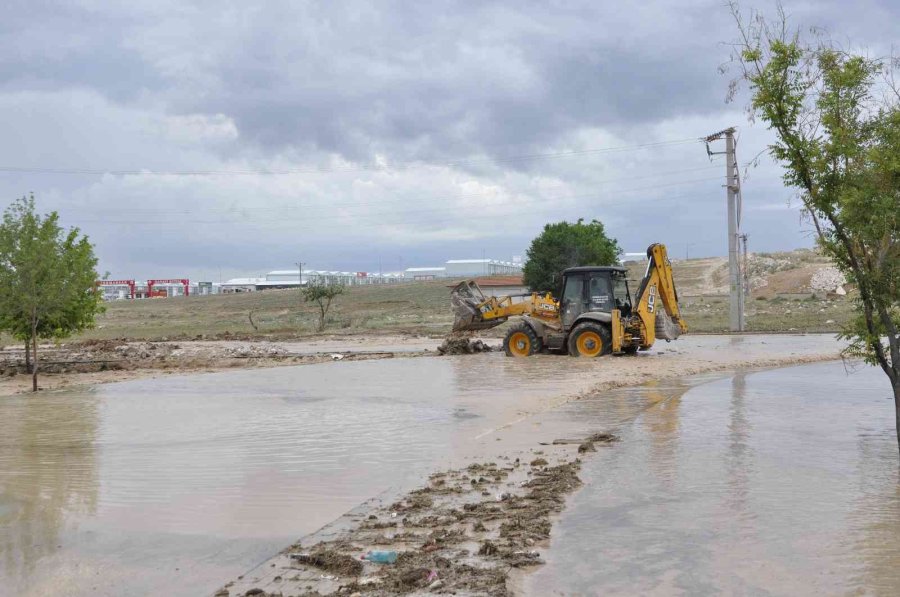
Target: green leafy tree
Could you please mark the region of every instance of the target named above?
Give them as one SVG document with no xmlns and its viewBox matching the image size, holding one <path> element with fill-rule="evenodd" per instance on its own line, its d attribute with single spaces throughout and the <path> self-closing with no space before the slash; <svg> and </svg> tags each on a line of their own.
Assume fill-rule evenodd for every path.
<svg viewBox="0 0 900 597">
<path fill-rule="evenodd" d="M 82 236 L 76 227 L 65 232 L 60 226 L 56 211 L 44 216 L 37 215 L 33 197 L 19 199 L 6 209 L 0 226 L 0 328 L 8 331 L 30 346 L 33 391 L 38 391 L 38 339 L 61 339 L 92 326 L 96 314 L 102 311 L 101 294 L 96 291 L 97 263 L 92 246 L 86 236 Z"/>
<path fill-rule="evenodd" d="M 872 58 L 842 48 L 815 31 L 807 38 L 790 28 L 782 11 L 777 21 L 768 21 L 756 12 L 745 20 L 734 3 L 731 7 L 741 36 L 732 58 L 741 71 L 731 87 L 731 98 L 742 81 L 751 91 L 750 112 L 775 132 L 777 141 L 769 147 L 771 154 L 784 168 L 784 183 L 796 189 L 815 230 L 819 245 L 858 290 L 856 316 L 843 330 L 842 336 L 850 342 L 846 354 L 880 367 L 889 379 L 894 393 L 898 444 L 900 448 L 900 253 L 900 91 L 894 83 L 895 60 Z"/>
<path fill-rule="evenodd" d="M 317 284 L 308 286 L 302 290 L 304 299 L 307 302 L 315 303 L 319 310 L 319 314 L 316 331 L 321 333 L 325 328 L 326 317 L 334 299 L 343 293 L 345 289 L 343 285 L 331 284 Z"/>
<path fill-rule="evenodd" d="M 523 269 L 523 282 L 534 292 L 554 290 L 558 278 L 566 268 L 584 265 L 611 265 L 617 263 L 621 250 L 616 240 L 607 236 L 603 225 L 598 219 L 585 224 L 582 218 L 575 223 L 563 222 L 545 225 L 542 233 L 533 240 L 527 252 L 527 259 Z"/>
</svg>

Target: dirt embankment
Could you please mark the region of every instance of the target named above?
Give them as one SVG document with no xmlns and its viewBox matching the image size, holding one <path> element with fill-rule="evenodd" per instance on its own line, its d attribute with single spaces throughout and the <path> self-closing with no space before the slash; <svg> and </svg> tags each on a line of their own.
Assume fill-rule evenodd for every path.
<svg viewBox="0 0 900 597">
<path fill-rule="evenodd" d="M 176 373 L 208 372 L 234 368 L 257 368 L 316 363 L 337 360 L 359 360 L 394 357 L 397 349 L 404 349 L 404 356 L 418 356 L 436 348 L 438 341 L 419 342 L 406 350 L 401 339 L 391 339 L 382 345 L 345 341 L 336 346 L 326 340 L 318 348 L 316 342 L 307 342 L 301 347 L 296 343 L 234 341 L 130 341 L 114 340 L 88 340 L 56 346 L 40 346 L 39 382 L 41 390 L 52 390 L 145 378 Z M 27 373 L 24 349 L 20 346 L 8 346 L 0 350 L 0 396 L 31 390 L 31 376 Z"/>
</svg>

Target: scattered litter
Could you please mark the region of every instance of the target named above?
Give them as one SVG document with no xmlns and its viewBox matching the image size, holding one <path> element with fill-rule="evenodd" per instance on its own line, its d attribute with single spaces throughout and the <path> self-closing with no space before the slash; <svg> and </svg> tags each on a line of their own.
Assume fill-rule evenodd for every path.
<svg viewBox="0 0 900 597">
<path fill-rule="evenodd" d="M 331 359 L 336 361 L 339 360 L 343 359 L 345 355 L 336 353 L 335 353 L 328 355 L 332 358 Z"/>
<path fill-rule="evenodd" d="M 370 551 L 361 557 L 361 559 L 375 563 L 381 563 L 392 564 L 396 562 L 398 558 L 398 555 L 396 551 Z"/>
</svg>

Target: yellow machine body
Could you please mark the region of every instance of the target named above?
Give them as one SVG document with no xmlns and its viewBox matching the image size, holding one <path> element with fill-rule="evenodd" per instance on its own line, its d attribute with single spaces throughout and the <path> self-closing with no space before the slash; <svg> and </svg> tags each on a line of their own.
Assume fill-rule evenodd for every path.
<svg viewBox="0 0 900 597">
<path fill-rule="evenodd" d="M 647 249 L 648 267 L 633 299 L 622 267 L 586 267 L 570 268 L 564 272 L 560 298 L 554 298 L 551 293 L 536 293 L 498 297 L 486 297 L 474 281 L 463 281 L 452 290 L 451 301 L 455 315 L 453 331 L 458 332 L 488 329 L 504 323 L 512 317 L 520 317 L 521 321 L 510 330 L 504 342 L 505 351 L 512 356 L 527 356 L 543 350 L 557 350 L 580 356 L 594 357 L 604 354 L 620 354 L 649 349 L 657 339 L 673 340 L 688 330 L 681 316 L 671 265 L 664 244 L 653 244 Z"/>
</svg>

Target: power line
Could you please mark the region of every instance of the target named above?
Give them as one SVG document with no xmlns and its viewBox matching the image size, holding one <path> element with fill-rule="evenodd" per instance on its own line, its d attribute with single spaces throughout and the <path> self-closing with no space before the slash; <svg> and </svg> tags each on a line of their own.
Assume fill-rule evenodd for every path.
<svg viewBox="0 0 900 597">
<path fill-rule="evenodd" d="M 424 199 L 431 201 L 448 201 L 482 197 L 492 197 L 496 193 L 488 192 L 435 196 L 417 197 L 415 193 L 410 193 L 390 199 L 382 199 L 358 202 L 329 202 L 326 206 L 319 202 L 306 203 L 302 202 L 278 206 L 245 207 L 237 206 L 218 208 L 178 209 L 128 208 L 110 207 L 102 207 L 103 213 L 134 214 L 158 214 L 163 211 L 166 216 L 177 214 L 188 215 L 199 211 L 205 213 L 218 212 L 222 213 L 255 212 L 281 212 L 300 209 L 306 210 L 318 208 L 327 209 L 389 205 Z M 606 184 L 614 182 L 646 180 L 676 174 L 712 170 L 720 170 L 719 166 L 712 165 L 703 167 L 657 172 L 642 176 L 622 177 L 589 182 L 593 185 Z M 595 193 L 572 195 L 542 195 L 542 199 L 555 199 L 576 198 L 584 196 L 595 196 Z M 508 194 L 519 195 L 528 194 L 529 190 L 510 190 Z"/>
<path fill-rule="evenodd" d="M 400 161 L 389 164 L 381 164 L 373 163 L 355 167 L 342 168 L 326 167 L 303 169 L 196 170 L 109 169 L 12 166 L 0 166 L 0 172 L 72 175 L 100 175 L 173 176 L 220 176 L 317 174 L 406 169 L 413 167 L 458 167 L 482 164 L 505 163 L 620 152 L 698 142 L 696 138 L 690 138 L 632 145 L 551 153 L 514 155 L 445 162 Z"/>
<path fill-rule="evenodd" d="M 291 226 L 282 230 L 286 233 L 297 232 L 305 232 L 346 231 L 348 225 L 344 222 L 318 223 L 297 227 L 289 219 L 276 221 Z M 414 226 L 422 231 L 430 231 L 449 227 L 454 225 L 458 226 L 471 227 L 467 222 L 461 221 L 459 217 L 445 217 L 429 218 L 427 222 L 416 222 Z M 584 213 L 576 213 L 551 205 L 542 208 L 530 209 L 528 214 L 541 215 L 552 214 L 556 217 L 563 219 L 584 216 Z M 163 238 L 177 238 L 185 233 L 181 230 L 162 226 L 153 229 L 153 236 Z M 269 232 L 273 232 L 270 222 L 251 221 L 233 222 L 251 229 L 264 229 Z M 707 199 L 713 199 L 714 195 L 706 194 L 700 196 L 696 194 L 677 195 L 666 199 L 683 199 L 687 198 L 696 199 L 700 197 Z M 380 231 L 386 227 L 407 225 L 407 222 L 398 221 L 396 222 L 379 222 L 375 225 Z M 495 221 L 497 216 L 484 217 L 485 222 Z M 212 236 L 213 242 L 220 242 L 219 236 Z M 172 224 L 170 221 L 161 224 Z"/>
<path fill-rule="evenodd" d="M 547 211 L 559 209 L 559 205 L 546 203 L 549 198 L 553 200 L 601 198 L 616 194 L 631 193 L 703 182 L 723 180 L 722 176 L 677 181 L 663 184 L 623 189 L 615 189 L 608 191 L 602 195 L 588 194 L 537 198 L 526 202 L 513 199 L 507 202 L 486 204 L 485 207 L 528 208 L 531 212 L 535 212 L 534 205 L 545 205 Z M 347 212 L 314 217 L 316 221 L 336 219 L 341 220 L 358 216 L 362 217 L 407 216 L 413 214 L 422 214 L 446 212 L 460 212 L 462 206 L 456 205 L 435 208 L 381 211 L 365 211 L 358 214 Z M 176 220 L 180 224 L 223 224 L 276 223 L 297 221 L 296 218 L 283 216 L 273 219 L 210 220 L 184 219 Z M 173 224 L 172 218 L 157 220 L 139 219 L 125 220 L 104 218 L 100 219 L 84 219 L 74 218 L 73 221 L 81 223 L 126 224 Z M 301 214 L 303 220 L 311 220 L 308 210 Z M 322 206 L 322 208 L 331 210 L 332 206 Z"/>
</svg>

